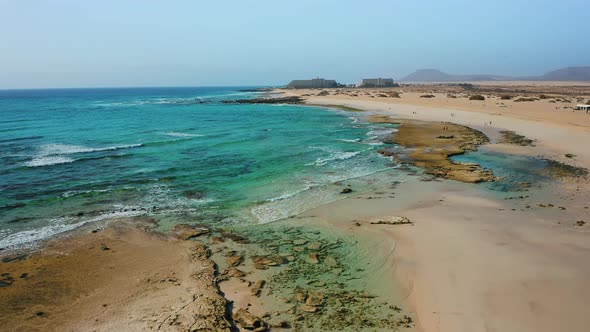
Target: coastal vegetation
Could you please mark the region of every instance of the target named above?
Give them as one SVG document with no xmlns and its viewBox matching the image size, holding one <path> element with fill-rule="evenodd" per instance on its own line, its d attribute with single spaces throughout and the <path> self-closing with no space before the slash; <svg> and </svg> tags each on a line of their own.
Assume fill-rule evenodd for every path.
<svg viewBox="0 0 590 332">
<path fill-rule="evenodd" d="M 515 98 L 514 102 L 532 102 L 537 100 L 537 98 L 527 97 L 521 97 L 516 99 Z"/>
</svg>

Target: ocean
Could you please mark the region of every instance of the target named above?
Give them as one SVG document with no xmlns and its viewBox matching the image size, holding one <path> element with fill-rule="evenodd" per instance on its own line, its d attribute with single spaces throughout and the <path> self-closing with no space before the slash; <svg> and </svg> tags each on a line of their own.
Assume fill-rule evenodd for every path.
<svg viewBox="0 0 590 332">
<path fill-rule="evenodd" d="M 0 248 L 22 247 L 93 221 L 143 215 L 153 217 L 163 229 L 178 223 L 200 223 L 210 225 L 223 225 L 245 223 L 266 223 L 283 219 L 344 197 L 340 192 L 346 185 L 361 193 L 402 175 L 392 161 L 379 155 L 380 137 L 396 130 L 391 125 L 365 123 L 357 113 L 310 106 L 225 104 L 220 101 L 256 97 L 260 94 L 233 87 L 200 87 L 193 88 L 58 89 L 46 90 L 0 90 Z"/>
</svg>

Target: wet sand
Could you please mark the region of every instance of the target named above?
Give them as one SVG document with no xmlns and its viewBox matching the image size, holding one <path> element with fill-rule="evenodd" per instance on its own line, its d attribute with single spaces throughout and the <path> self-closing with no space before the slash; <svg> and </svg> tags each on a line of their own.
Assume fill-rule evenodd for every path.
<svg viewBox="0 0 590 332">
<path fill-rule="evenodd" d="M 340 201 L 310 213 L 323 215 L 335 224 L 350 225 L 350 220 L 392 215 L 405 217 L 412 221 L 412 225 L 378 225 L 380 236 L 387 236 L 395 245 L 395 254 L 389 261 L 391 276 L 406 287 L 408 302 L 416 313 L 418 331 L 586 331 L 590 323 L 590 318 L 584 313 L 589 304 L 590 271 L 584 262 L 590 259 L 589 232 L 588 228 L 590 192 L 587 178 L 562 178 L 549 187 L 545 187 L 536 195 L 529 193 L 508 199 L 494 196 L 476 186 L 448 181 L 424 183 L 420 181 L 398 185 L 396 199 L 362 197 Z M 496 103 L 462 100 L 439 94 L 433 99 L 420 99 L 421 92 L 402 93 L 401 98 L 332 95 L 320 97 L 313 95 L 306 100 L 311 104 L 340 105 L 403 119 L 456 123 L 480 130 L 491 138 L 492 144 L 479 147 L 487 150 L 552 158 L 572 165 L 590 168 L 590 152 L 586 147 L 590 131 L 590 117 L 580 112 L 558 110 L 545 99 L 522 106 L 518 102 L 506 107 L 497 107 Z M 527 146 L 499 143 L 503 130 L 510 130 L 533 140 L 534 144 Z M 292 94 L 310 94 L 310 91 L 287 91 Z"/>
</svg>

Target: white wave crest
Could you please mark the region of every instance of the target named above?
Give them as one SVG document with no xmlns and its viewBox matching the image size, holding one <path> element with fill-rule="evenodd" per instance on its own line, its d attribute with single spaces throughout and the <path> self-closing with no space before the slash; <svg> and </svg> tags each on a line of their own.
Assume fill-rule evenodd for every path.
<svg viewBox="0 0 590 332">
<path fill-rule="evenodd" d="M 143 146 L 140 144 L 118 145 L 113 146 L 101 147 L 96 148 L 90 147 L 73 145 L 61 144 L 47 144 L 39 147 L 38 155 L 42 156 L 63 155 L 80 153 L 84 153 L 106 151 L 112 151 L 121 149 L 125 149 L 139 147 Z"/>
<path fill-rule="evenodd" d="M 388 129 L 377 129 L 371 130 L 365 134 L 368 136 L 373 137 L 380 137 L 385 136 L 397 131 L 398 130 L 390 128 Z"/>
<path fill-rule="evenodd" d="M 291 192 L 288 192 L 283 194 L 276 197 L 271 198 L 266 201 L 270 202 L 275 202 L 291 198 L 299 194 L 309 190 L 316 186 L 313 185 L 309 185 L 302 189 Z"/>
<path fill-rule="evenodd" d="M 202 137 L 206 135 L 198 134 L 194 134 L 178 132 L 166 132 L 165 134 L 169 136 L 176 137 L 184 137 L 188 138 L 193 137 Z"/>
<path fill-rule="evenodd" d="M 77 222 L 71 224 L 72 218 L 57 218 L 50 221 L 50 225 L 35 229 L 23 231 L 11 234 L 0 240 L 0 248 L 16 249 L 29 247 L 33 245 L 37 242 L 65 232 L 73 230 L 88 223 L 95 222 L 108 219 L 139 216 L 145 212 L 139 211 L 127 211 L 125 212 L 118 212 L 106 213 L 92 218 Z"/>
<path fill-rule="evenodd" d="M 47 144 L 39 147 L 36 154 L 32 158 L 30 161 L 24 163 L 25 166 L 30 167 L 37 167 L 62 164 L 71 163 L 79 159 L 67 157 L 67 155 L 83 153 L 106 151 L 113 151 L 121 149 L 128 149 L 142 146 L 142 144 L 119 145 L 95 148 L 83 146 L 62 144 Z"/>
<path fill-rule="evenodd" d="M 40 157 L 36 157 L 29 161 L 24 163 L 25 166 L 30 167 L 38 167 L 45 166 L 62 164 L 71 163 L 75 161 L 75 159 L 59 156 L 42 156 Z"/>
<path fill-rule="evenodd" d="M 334 151 L 329 157 L 323 158 L 317 158 L 315 162 L 306 164 L 306 166 L 323 166 L 327 164 L 328 162 L 333 161 L 338 161 L 350 159 L 360 154 L 360 151 L 350 152 Z"/>
</svg>

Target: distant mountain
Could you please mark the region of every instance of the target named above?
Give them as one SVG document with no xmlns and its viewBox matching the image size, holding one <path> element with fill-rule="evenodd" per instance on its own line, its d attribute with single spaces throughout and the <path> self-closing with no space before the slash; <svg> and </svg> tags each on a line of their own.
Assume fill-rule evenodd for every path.
<svg viewBox="0 0 590 332">
<path fill-rule="evenodd" d="M 569 67 L 549 72 L 541 76 L 527 77 L 518 77 L 491 75 L 482 74 L 474 75 L 453 75 L 434 69 L 421 69 L 399 80 L 401 81 L 410 82 L 456 82 L 479 81 L 499 81 L 522 80 L 556 81 L 590 81 L 590 66 L 585 67 Z"/>
<path fill-rule="evenodd" d="M 409 75 L 401 79 L 400 81 L 415 82 L 444 82 L 479 81 L 490 81 L 512 79 L 507 77 L 492 75 L 478 74 L 480 75 L 454 75 L 450 74 L 434 69 L 420 69 Z"/>
<path fill-rule="evenodd" d="M 540 77 L 539 80 L 550 81 L 590 81 L 590 66 L 583 67 L 569 67 L 548 72 Z"/>
</svg>

